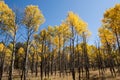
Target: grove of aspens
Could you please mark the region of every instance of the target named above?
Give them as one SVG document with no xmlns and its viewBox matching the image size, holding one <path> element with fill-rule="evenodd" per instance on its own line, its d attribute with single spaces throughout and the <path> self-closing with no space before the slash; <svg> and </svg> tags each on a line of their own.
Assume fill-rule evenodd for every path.
<svg viewBox="0 0 120 80">
<path fill-rule="evenodd" d="M 120 4 L 117 4 L 110 8 L 105 11 L 104 11 L 102 20 L 101 21 L 101 25 L 98 30 L 98 36 L 92 45 L 88 43 L 89 40 L 92 34 L 92 33 L 88 28 L 89 24 L 80 18 L 79 14 L 72 12 L 74 11 L 69 11 L 66 15 L 65 20 L 61 21 L 61 25 L 49 26 L 40 30 L 39 29 L 45 22 L 46 21 L 44 15 L 37 5 L 27 5 L 23 12 L 19 12 L 19 8 L 11 9 L 4 1 L 0 1 L 0 80 L 120 80 L 120 25 Z M 25 34 L 18 35 L 20 32 L 24 32 Z M 26 31 L 21 31 L 24 29 Z M 24 40 L 20 42 L 21 41 L 19 39 Z"/>
</svg>

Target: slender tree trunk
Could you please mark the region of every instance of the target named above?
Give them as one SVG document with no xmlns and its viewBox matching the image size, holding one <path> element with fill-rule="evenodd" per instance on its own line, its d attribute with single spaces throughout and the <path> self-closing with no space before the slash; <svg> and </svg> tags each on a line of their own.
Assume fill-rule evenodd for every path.
<svg viewBox="0 0 120 80">
<path fill-rule="evenodd" d="M 38 53 L 37 56 L 37 60 L 35 65 L 35 69 L 36 73 L 35 74 L 37 78 L 38 74 Z M 36 49 L 36 51 L 37 51 L 37 50 Z"/>
<path fill-rule="evenodd" d="M 23 61 L 21 66 L 22 68 L 21 80 L 23 80 L 24 70 L 24 63 Z M 23 64 L 23 68 L 22 66 Z"/>
<path fill-rule="evenodd" d="M 57 68 L 55 63 L 55 77 L 57 73 Z M 52 69 L 51 69 L 52 74 L 53 74 Z M 52 67 L 51 67 L 52 68 Z"/>
<path fill-rule="evenodd" d="M 116 38 L 118 47 L 119 53 L 119 57 L 120 55 L 120 43 L 118 35 L 116 29 L 114 30 L 116 31 L 115 34 Z"/>
<path fill-rule="evenodd" d="M 45 78 L 47 75 L 47 56 L 45 56 L 44 61 L 44 68 Z M 46 37 L 45 38 L 44 42 L 45 42 L 44 50 L 44 54 L 47 55 L 46 52 L 47 54 L 46 47 L 47 49 L 46 42 Z M 46 36 L 46 33 L 45 35 Z"/>
<path fill-rule="evenodd" d="M 80 80 L 81 79 L 81 75 L 80 64 L 80 54 L 78 50 L 79 50 L 78 43 L 79 45 L 78 40 L 78 35 L 77 38 L 77 51 L 78 57 L 77 55 L 78 59 L 77 63 L 78 69 L 78 79 Z"/>
<path fill-rule="evenodd" d="M 109 55 L 108 60 L 108 65 L 110 69 L 110 71 L 113 77 L 115 75 L 116 77 L 116 74 L 114 68 L 114 62 L 111 52 L 111 46 L 107 40 L 105 34 L 104 35 L 107 47 L 107 51 Z"/>
<path fill-rule="evenodd" d="M 119 38 L 117 32 L 115 32 L 116 40 L 117 40 L 118 52 L 119 53 L 118 56 L 120 56 L 120 45 Z M 118 73 L 120 73 L 120 61 L 119 60 L 117 65 L 118 67 Z"/>
<path fill-rule="evenodd" d="M 23 70 L 23 74 L 24 80 L 26 80 L 27 76 L 27 71 L 28 65 L 27 67 L 28 60 L 28 56 L 30 43 L 30 37 L 31 35 L 29 30 L 28 32 L 28 36 L 26 49 L 24 61 L 24 63 L 23 67 L 24 65 Z"/>
<path fill-rule="evenodd" d="M 40 74 L 41 80 L 43 80 L 43 70 L 44 58 L 43 53 L 44 55 L 44 45 L 45 35 L 44 33 L 42 44 L 42 48 L 41 61 L 40 70 Z"/>
<path fill-rule="evenodd" d="M 59 52 L 58 50 L 59 58 L 59 74 L 61 78 L 61 57 L 60 46 L 61 46 L 60 41 L 60 35 L 59 37 Z"/>
<path fill-rule="evenodd" d="M 51 59 L 50 70 L 52 76 L 53 74 L 53 64 L 54 56 L 52 54 Z M 55 74 L 56 72 L 56 64 L 55 66 Z"/>
<path fill-rule="evenodd" d="M 1 60 L 0 71 L 0 80 L 2 80 L 3 71 L 4 65 L 4 55 L 3 58 Z"/>
<path fill-rule="evenodd" d="M 75 59 L 74 61 L 75 57 L 74 48 L 74 44 L 75 36 L 73 26 L 72 29 L 72 76 L 73 80 L 75 80 Z"/>
<path fill-rule="evenodd" d="M 29 47 L 28 43 L 27 42 L 27 47 L 25 57 L 24 62 L 25 64 L 24 63 L 24 68 L 23 72 L 24 70 L 24 74 L 23 77 L 24 75 L 24 80 L 26 80 L 27 76 L 27 70 L 28 66 L 27 68 L 28 59 Z"/>
<path fill-rule="evenodd" d="M 40 72 L 41 80 L 43 80 L 43 61 L 41 61 L 40 70 Z"/>
<path fill-rule="evenodd" d="M 86 37 L 83 31 L 83 48 L 84 60 L 84 65 L 86 73 L 86 78 L 89 79 L 89 60 L 87 50 L 86 39 Z"/>
<path fill-rule="evenodd" d="M 5 52 L 6 48 L 4 46 L 1 57 L 0 60 L 1 58 L 0 69 L 0 80 L 2 80 L 2 77 L 4 68 L 5 56 Z M 6 37 L 7 39 L 7 36 Z M 6 40 L 5 41 L 6 43 Z"/>
<path fill-rule="evenodd" d="M 16 42 L 16 31 L 15 31 L 13 39 L 13 45 L 12 56 L 11 63 L 9 71 L 9 75 L 8 80 L 12 80 L 12 78 L 14 67 L 14 59 L 15 61 L 14 57 L 15 59 L 15 54 Z"/>
<path fill-rule="evenodd" d="M 48 60 L 47 65 L 48 63 L 47 72 L 48 77 L 49 79 L 49 75 L 50 65 L 49 60 L 50 62 L 50 55 L 48 56 Z"/>
<path fill-rule="evenodd" d="M 35 73 L 34 72 L 35 66 L 34 55 L 35 57 L 35 51 L 32 56 L 32 61 L 31 70 L 31 74 Z"/>
<path fill-rule="evenodd" d="M 37 78 L 38 74 L 38 62 L 36 62 L 36 70 L 35 68 L 36 72 L 35 75 Z"/>
</svg>

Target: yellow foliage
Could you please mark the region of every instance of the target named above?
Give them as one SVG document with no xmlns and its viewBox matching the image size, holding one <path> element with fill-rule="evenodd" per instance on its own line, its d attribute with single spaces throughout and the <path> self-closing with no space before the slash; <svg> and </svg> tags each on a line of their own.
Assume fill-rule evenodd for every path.
<svg viewBox="0 0 120 80">
<path fill-rule="evenodd" d="M 54 36 L 54 41 L 53 41 L 55 45 L 59 46 L 59 37 L 57 35 L 55 38 Z"/>
<path fill-rule="evenodd" d="M 40 45 L 42 44 L 38 45 L 37 52 L 40 53 L 42 52 L 41 48 L 42 50 L 42 45 Z"/>
<path fill-rule="evenodd" d="M 48 32 L 53 32 L 54 31 L 54 27 L 50 26 L 48 26 Z"/>
<path fill-rule="evenodd" d="M 66 23 L 64 22 L 60 25 L 59 29 L 61 30 L 59 30 L 63 37 L 65 38 L 69 38 L 71 34 L 69 27 L 70 26 Z"/>
<path fill-rule="evenodd" d="M 8 7 L 8 5 L 3 2 L 0 2 L 0 23 L 1 23 L 6 26 L 2 26 L 2 30 L 3 30 L 7 31 L 13 35 L 13 34 L 15 30 L 15 15 L 13 11 Z"/>
<path fill-rule="evenodd" d="M 47 31 L 48 30 L 44 29 L 42 31 L 41 29 L 40 36 L 43 37 L 47 37 Z"/>
<path fill-rule="evenodd" d="M 49 38 L 47 38 L 51 44 L 54 36 L 55 28 L 51 26 L 48 26 L 47 31 L 48 35 L 46 36 Z"/>
<path fill-rule="evenodd" d="M 57 49 L 60 47 L 60 49 L 63 45 L 63 38 L 59 37 L 60 36 L 55 36 L 53 42 L 54 46 L 55 44 Z"/>
<path fill-rule="evenodd" d="M 97 48 L 93 45 L 87 45 L 87 47 L 88 55 L 91 60 L 94 59 L 95 59 L 97 51 Z"/>
<path fill-rule="evenodd" d="M 5 47 L 3 43 L 0 43 L 0 52 L 2 52 L 4 48 Z"/>
<path fill-rule="evenodd" d="M 13 44 L 11 42 L 8 46 L 10 50 L 13 50 Z"/>
<path fill-rule="evenodd" d="M 41 58 L 42 57 L 38 56 L 38 62 L 41 62 Z"/>
<path fill-rule="evenodd" d="M 99 35 L 101 42 L 103 45 L 107 45 L 107 43 L 111 44 L 115 44 L 116 39 L 115 38 L 115 37 L 111 31 L 106 28 L 102 27 L 100 27 L 99 30 Z"/>
<path fill-rule="evenodd" d="M 25 52 L 23 47 L 20 47 L 18 50 L 18 55 L 22 56 L 21 55 L 23 56 Z"/>
<path fill-rule="evenodd" d="M 79 35 L 82 35 L 83 31 L 85 33 L 87 37 L 91 34 L 90 33 L 87 27 L 87 23 L 82 20 L 78 15 L 72 12 L 69 12 L 66 20 L 70 27 L 74 27 L 74 28 Z"/>
<path fill-rule="evenodd" d="M 11 50 L 7 48 L 5 52 L 6 56 L 7 57 L 11 57 L 12 51 Z"/>
<path fill-rule="evenodd" d="M 11 54 L 12 56 L 12 51 L 10 49 L 6 48 L 5 51 L 5 63 L 8 65 L 10 65 L 10 61 L 12 57 Z"/>
<path fill-rule="evenodd" d="M 5 58 L 4 56 L 5 62 L 8 66 L 10 63 L 10 59 L 11 61 L 12 55 L 11 57 L 12 52 L 9 48 L 5 47 L 3 43 L 0 43 L 0 54 L 4 54 Z M 3 57 L 2 55 L 1 57 Z"/>
<path fill-rule="evenodd" d="M 39 9 L 38 6 L 37 6 L 30 5 L 25 8 L 25 9 L 23 23 L 30 29 L 34 29 L 32 30 L 37 31 L 39 27 L 43 22 L 44 24 L 44 17 L 42 13 Z"/>
<path fill-rule="evenodd" d="M 106 11 L 104 14 L 104 17 L 102 21 L 104 26 L 110 30 L 114 33 L 116 33 L 120 35 L 120 24 L 119 26 L 120 18 L 120 4 L 116 4 L 114 7 L 107 10 Z"/>
<path fill-rule="evenodd" d="M 76 51 L 77 52 L 82 53 L 82 49 L 81 44 L 77 44 L 75 49 Z"/>
<path fill-rule="evenodd" d="M 22 61 L 24 59 L 25 51 L 23 47 L 21 47 L 19 48 L 17 54 L 18 52 L 17 56 L 19 59 L 19 61 Z"/>
</svg>

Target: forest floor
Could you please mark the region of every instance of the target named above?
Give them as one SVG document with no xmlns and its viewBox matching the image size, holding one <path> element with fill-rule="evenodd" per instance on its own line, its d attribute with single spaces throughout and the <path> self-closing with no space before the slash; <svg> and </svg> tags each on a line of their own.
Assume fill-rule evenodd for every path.
<svg viewBox="0 0 120 80">
<path fill-rule="evenodd" d="M 97 70 L 93 71 L 92 69 L 90 72 L 90 79 L 88 80 L 120 80 L 120 75 L 118 75 L 118 72 L 116 76 L 116 77 L 111 76 L 111 74 L 109 70 L 110 69 L 107 69 L 102 77 L 100 76 L 99 75 L 99 71 Z M 49 79 L 47 76 L 46 79 L 44 77 L 43 80 L 72 80 L 72 76 L 69 72 L 68 75 L 63 75 L 63 73 L 61 77 L 60 78 L 59 73 L 57 73 L 55 77 L 54 73 L 53 75 L 50 75 Z M 38 74 L 38 77 L 35 77 L 35 74 L 33 74 L 29 73 L 28 76 L 27 80 L 40 80 L 40 76 L 39 75 L 41 74 Z M 19 72 L 14 72 L 13 80 L 21 80 L 20 77 Z M 7 80 L 8 76 L 9 75 L 5 73 L 3 76 L 2 80 Z M 78 73 L 76 73 L 76 80 L 78 80 Z M 83 76 L 84 78 L 85 77 L 85 73 L 84 72 Z M 83 79 L 83 78 L 81 80 L 87 80 L 85 78 Z"/>
</svg>

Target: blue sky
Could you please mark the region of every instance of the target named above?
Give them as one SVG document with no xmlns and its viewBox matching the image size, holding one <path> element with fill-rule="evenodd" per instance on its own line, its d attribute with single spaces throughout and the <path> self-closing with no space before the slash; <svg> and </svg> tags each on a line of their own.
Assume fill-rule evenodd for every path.
<svg viewBox="0 0 120 80">
<path fill-rule="evenodd" d="M 68 12 L 71 11 L 72 11 L 78 14 L 84 21 L 88 23 L 88 27 L 89 29 L 92 33 L 91 38 L 89 38 L 89 42 L 90 44 L 94 44 L 94 42 L 96 38 L 98 29 L 101 25 L 101 19 L 103 18 L 103 14 L 105 11 L 105 10 L 109 9 L 109 8 L 114 6 L 116 3 L 120 3 L 120 0 L 5 0 L 5 3 L 9 5 L 9 7 L 14 8 L 12 7 L 17 7 L 21 9 L 21 10 L 25 10 L 23 9 L 28 5 L 38 5 L 44 16 L 46 20 L 44 24 L 42 25 L 40 29 L 47 27 L 49 25 L 53 26 L 55 25 L 59 25 L 66 17 Z"/>
</svg>

